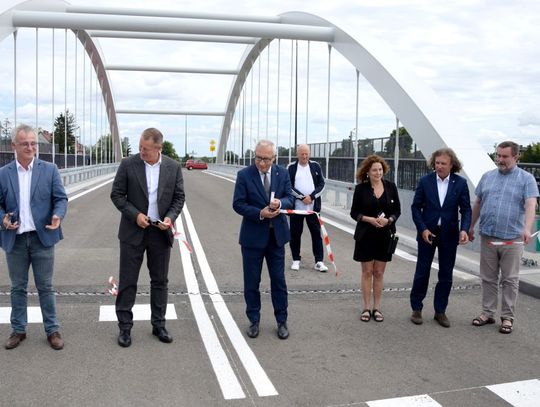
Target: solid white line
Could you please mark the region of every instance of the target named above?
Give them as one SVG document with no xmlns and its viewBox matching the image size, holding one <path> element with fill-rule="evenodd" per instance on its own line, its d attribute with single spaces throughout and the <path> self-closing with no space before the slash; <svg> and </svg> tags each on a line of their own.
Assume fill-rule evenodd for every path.
<svg viewBox="0 0 540 407">
<path fill-rule="evenodd" d="M 217 313 L 227 333 L 257 392 L 260 397 L 278 395 L 278 393 L 246 341 L 238 326 L 234 320 L 221 295 L 216 281 L 193 223 L 192 219 L 186 206 L 184 206 L 183 211 L 187 227 L 203 278 Z"/>
<path fill-rule="evenodd" d="M 93 191 L 114 181 L 114 178 L 112 178 L 87 190 L 85 190 L 73 196 L 68 198 L 68 202 L 70 202 Z"/>
<path fill-rule="evenodd" d="M 132 309 L 133 315 L 133 320 L 140 321 L 149 321 L 151 318 L 151 311 L 150 304 L 135 304 Z M 115 310 L 115 305 L 101 305 L 99 312 L 99 317 L 98 321 L 103 322 L 117 321 L 117 318 Z M 178 320 L 174 304 L 167 304 L 166 314 L 165 316 L 166 320 Z"/>
<path fill-rule="evenodd" d="M 520 381 L 487 386 L 485 387 L 515 407 L 536 407 L 539 405 L 540 395 L 540 380 L 536 379 L 531 380 Z"/>
<path fill-rule="evenodd" d="M 354 235 L 354 229 L 341 224 L 329 219 L 323 218 L 324 222 L 350 234 L 350 235 Z M 457 277 L 467 281 L 476 280 L 477 277 L 468 273 L 459 270 L 453 269 L 453 275 Z M 412 255 L 411 254 L 399 249 L 396 249 L 395 255 L 409 261 L 413 262 L 417 262 L 417 257 Z M 432 268 L 439 270 L 439 264 L 433 260 L 432 264 Z"/>
<path fill-rule="evenodd" d="M 369 401 L 365 403 L 370 407 L 443 407 L 428 395 L 416 395 L 416 396 L 396 398 L 381 400 Z"/>
<path fill-rule="evenodd" d="M 39 306 L 32 306 L 27 308 L 27 323 L 43 323 L 42 317 L 41 310 Z M 0 324 L 10 324 L 11 307 L 0 307 Z"/>
<path fill-rule="evenodd" d="M 180 251 L 184 275 L 190 301 L 198 328 L 206 350 L 215 373 L 223 395 L 225 399 L 236 399 L 245 398 L 245 394 L 233 370 L 225 352 L 220 342 L 214 327 L 211 321 L 201 296 L 198 283 L 196 278 L 190 253 L 184 244 L 178 245 Z M 176 229 L 185 235 L 181 217 L 178 217 L 176 221 Z M 184 205 L 183 212 L 188 209 Z"/>
<path fill-rule="evenodd" d="M 230 182 L 235 183 L 235 180 L 222 176 L 218 175 L 215 173 L 208 171 L 203 171 L 203 173 L 214 176 L 215 177 L 225 180 Z"/>
</svg>

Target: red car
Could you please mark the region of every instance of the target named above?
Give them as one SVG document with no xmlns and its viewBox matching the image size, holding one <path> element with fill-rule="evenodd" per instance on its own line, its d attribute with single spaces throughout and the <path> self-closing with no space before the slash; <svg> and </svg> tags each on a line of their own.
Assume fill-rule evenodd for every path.
<svg viewBox="0 0 540 407">
<path fill-rule="evenodd" d="M 204 162 L 200 160 L 193 160 L 191 159 L 186 161 L 185 166 L 188 170 L 197 169 L 206 169 L 208 168 L 207 163 Z"/>
</svg>

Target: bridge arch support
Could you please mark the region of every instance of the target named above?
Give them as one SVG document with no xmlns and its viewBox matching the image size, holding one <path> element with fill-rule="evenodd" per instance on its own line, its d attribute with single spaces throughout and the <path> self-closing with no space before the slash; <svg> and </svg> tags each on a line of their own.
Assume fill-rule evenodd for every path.
<svg viewBox="0 0 540 407">
<path fill-rule="evenodd" d="M 463 172 L 473 186 L 477 185 L 483 173 L 495 167 L 479 142 L 467 132 L 432 89 L 420 80 L 415 75 L 398 64 L 387 55 L 382 47 L 373 46 L 368 49 L 340 28 L 320 17 L 302 12 L 290 12 L 279 15 L 281 23 L 334 28 L 334 40 L 328 44 L 342 54 L 364 77 L 379 94 L 407 129 L 426 157 L 430 156 L 432 152 L 442 147 L 451 147 L 463 163 Z M 245 52 L 240 63 L 239 73 L 230 90 L 226 111 L 222 126 L 217 157 L 223 161 L 224 149 L 227 142 L 236 106 L 247 77 L 255 61 L 271 40 L 261 39 Z"/>
</svg>

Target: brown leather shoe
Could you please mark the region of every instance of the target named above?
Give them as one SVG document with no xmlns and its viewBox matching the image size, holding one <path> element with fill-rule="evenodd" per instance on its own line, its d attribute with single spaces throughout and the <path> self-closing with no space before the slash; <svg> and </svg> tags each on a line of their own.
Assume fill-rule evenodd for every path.
<svg viewBox="0 0 540 407">
<path fill-rule="evenodd" d="M 9 337 L 5 344 L 5 349 L 13 349 L 17 347 L 25 338 L 26 340 L 26 333 L 20 333 L 12 332 Z"/>
<path fill-rule="evenodd" d="M 56 350 L 60 350 L 63 349 L 64 345 L 64 341 L 63 341 L 59 332 L 55 332 L 49 335 L 48 335 L 47 339 L 51 347 Z"/>
<path fill-rule="evenodd" d="M 420 310 L 413 310 L 411 317 L 412 318 L 410 318 L 413 323 L 417 325 L 421 325 L 423 322 L 422 315 L 422 311 Z"/>
<path fill-rule="evenodd" d="M 440 325 L 446 328 L 449 328 L 450 326 L 450 322 L 445 313 L 435 313 L 434 318 L 439 324 Z"/>
</svg>

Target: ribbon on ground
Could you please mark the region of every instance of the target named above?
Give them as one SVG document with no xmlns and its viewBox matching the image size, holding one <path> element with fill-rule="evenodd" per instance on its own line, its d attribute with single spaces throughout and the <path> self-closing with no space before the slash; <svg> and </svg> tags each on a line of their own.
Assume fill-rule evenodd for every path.
<svg viewBox="0 0 540 407">
<path fill-rule="evenodd" d="M 488 245 L 497 246 L 501 246 L 520 245 L 524 245 L 524 241 L 490 241 L 489 240 Z M 540 237 L 539 233 L 540 231 L 537 231 L 531 235 L 531 238 L 537 237 L 540 242 Z"/>
<path fill-rule="evenodd" d="M 330 240 L 320 213 L 314 211 L 308 210 L 299 210 L 285 209 L 281 209 L 279 212 L 288 215 L 304 215 L 304 216 L 313 214 L 317 215 L 318 220 L 321 227 L 321 233 L 324 245 L 325 246 L 328 258 L 334 268 L 335 273 L 336 277 L 341 275 L 341 273 L 338 269 L 335 263 L 333 254 L 330 243 Z"/>
</svg>

